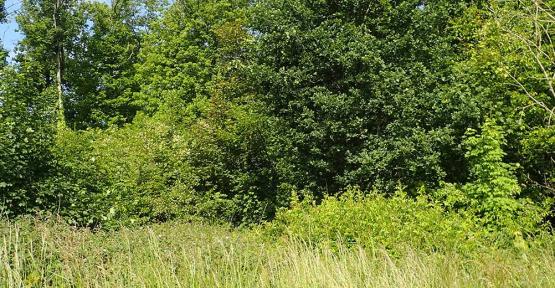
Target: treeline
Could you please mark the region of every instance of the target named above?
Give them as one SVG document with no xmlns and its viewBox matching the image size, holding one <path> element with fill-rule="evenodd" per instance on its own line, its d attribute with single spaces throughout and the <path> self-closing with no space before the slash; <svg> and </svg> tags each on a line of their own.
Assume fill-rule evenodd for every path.
<svg viewBox="0 0 555 288">
<path fill-rule="evenodd" d="M 319 202 L 323 197 L 339 195 L 352 187 L 389 196 L 402 189 L 411 197 L 424 196 L 449 211 L 473 214 L 484 227 L 493 230 L 506 227 L 521 227 L 527 231 L 547 221 L 555 190 L 555 91 L 554 0 L 499 1 L 407 0 L 396 1 L 220 0 L 181 0 L 169 3 L 152 0 L 114 0 L 110 3 L 69 0 L 24 0 L 16 18 L 23 36 L 9 62 L 1 52 L 0 93 L 0 212 L 7 218 L 47 211 L 59 214 L 77 225 L 104 226 L 200 217 L 240 224 L 272 219 L 279 208 L 288 207 L 294 194 Z"/>
</svg>

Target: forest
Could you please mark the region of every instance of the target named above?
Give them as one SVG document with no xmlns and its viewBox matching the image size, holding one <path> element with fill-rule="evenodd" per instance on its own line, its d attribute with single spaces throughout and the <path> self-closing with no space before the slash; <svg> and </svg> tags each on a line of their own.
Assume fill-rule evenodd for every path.
<svg viewBox="0 0 555 288">
<path fill-rule="evenodd" d="M 555 0 L 161 0 L 21 0 L 17 11 L 9 11 L 6 0 L 0 0 L 0 23 L 14 18 L 22 37 L 13 49 L 0 49 L 0 286 L 13 287 L 555 287 L 555 214 Z"/>
</svg>

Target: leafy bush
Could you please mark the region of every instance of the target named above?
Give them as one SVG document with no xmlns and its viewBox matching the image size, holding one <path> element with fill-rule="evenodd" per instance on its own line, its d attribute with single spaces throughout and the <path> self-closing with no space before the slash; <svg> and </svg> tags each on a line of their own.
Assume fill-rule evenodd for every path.
<svg viewBox="0 0 555 288">
<path fill-rule="evenodd" d="M 481 135 L 474 130 L 469 129 L 463 145 L 467 150 L 465 156 L 470 165 L 470 173 L 471 181 L 463 185 L 444 184 L 443 188 L 437 191 L 437 195 L 449 209 L 464 212 L 476 219 L 475 221 L 490 231 L 495 232 L 503 232 L 508 235 L 524 233 L 528 234 L 537 231 L 538 225 L 545 215 L 545 210 L 534 204 L 528 198 L 519 198 L 521 188 L 515 175 L 518 165 L 509 164 L 504 162 L 505 153 L 501 146 L 505 144 L 505 139 L 500 127 L 492 120 L 486 120 L 482 127 Z"/>
<path fill-rule="evenodd" d="M 111 200 L 106 193 L 107 175 L 98 169 L 93 152 L 93 145 L 98 134 L 96 130 L 80 131 L 74 131 L 67 129 L 59 129 L 55 137 L 55 145 L 50 149 L 53 156 L 53 164 L 48 177 L 38 183 L 40 190 L 56 197 L 48 204 L 52 206 L 50 211 L 63 216 L 65 220 L 75 225 L 95 226 L 108 221 L 108 211 Z"/>
<path fill-rule="evenodd" d="M 39 209 L 44 209 L 57 201 L 52 201 L 54 197 L 47 191 L 43 191 L 35 183 L 47 177 L 52 165 L 52 154 L 49 149 L 54 143 L 53 111 L 50 106 L 52 97 L 51 91 L 38 92 L 33 85 L 32 81 L 8 66 L 0 70 L 0 214 L 11 217 L 34 212 Z"/>
<path fill-rule="evenodd" d="M 111 128 L 100 133 L 94 141 L 92 156 L 101 174 L 105 175 L 108 185 L 105 192 L 111 201 L 109 210 L 111 218 L 119 220 L 125 223 L 142 223 L 157 220 L 164 220 L 172 218 L 178 213 L 178 207 L 183 201 L 178 194 L 188 190 L 186 183 L 191 181 L 182 181 L 183 174 L 176 165 L 176 160 L 181 154 L 180 149 L 174 150 L 175 140 L 171 127 L 162 121 L 138 115 L 132 123 L 122 128 Z"/>
<path fill-rule="evenodd" d="M 41 186 L 44 191 L 64 196 L 57 200 L 60 213 L 76 224 L 97 225 L 139 224 L 162 221 L 177 218 L 200 217 L 211 220 L 231 222 L 236 224 L 257 222 L 271 217 L 276 205 L 272 185 L 272 165 L 268 158 L 264 143 L 266 130 L 264 118 L 250 110 L 222 99 L 198 98 L 184 108 L 178 118 L 164 109 L 152 117 L 141 114 L 137 115 L 132 123 L 120 128 L 114 127 L 105 130 L 63 131 L 58 135 L 56 145 L 53 150 L 57 164 L 56 168 Z"/>
<path fill-rule="evenodd" d="M 431 202 L 424 196 L 420 196 L 415 199 L 410 198 L 404 193 L 400 191 L 390 198 L 374 193 L 365 196 L 360 190 L 351 188 L 341 196 L 335 197 L 326 197 L 318 206 L 309 198 L 300 201 L 296 197 L 290 210 L 281 210 L 277 215 L 275 220 L 267 225 L 269 235 L 289 235 L 317 243 L 340 242 L 344 241 L 368 247 L 385 248 L 393 250 L 408 246 L 434 250 L 456 250 L 465 251 L 477 248 L 482 244 L 484 239 L 478 225 L 471 220 L 455 213 L 446 212 L 438 205 Z"/>
<path fill-rule="evenodd" d="M 267 122 L 267 117 L 257 112 L 256 108 L 249 105 L 238 105 L 232 101 L 217 96 L 210 99 L 198 99 L 190 105 L 188 109 L 198 109 L 198 117 L 191 117 L 190 123 L 184 123 L 182 136 L 183 144 L 181 148 L 184 153 L 180 161 L 189 167 L 195 181 L 192 185 L 195 192 L 198 196 L 207 199 L 217 195 L 218 202 L 227 206 L 219 208 L 217 217 L 236 224 L 258 222 L 263 219 L 269 219 L 276 207 L 277 195 L 275 191 L 274 176 L 275 172 L 270 153 L 267 147 L 269 128 Z M 204 210 L 201 214 L 212 213 Z"/>
</svg>

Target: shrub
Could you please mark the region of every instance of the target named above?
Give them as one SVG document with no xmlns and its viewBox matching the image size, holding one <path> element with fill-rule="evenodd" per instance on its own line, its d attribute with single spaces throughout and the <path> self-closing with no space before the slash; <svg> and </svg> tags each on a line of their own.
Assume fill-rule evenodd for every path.
<svg viewBox="0 0 555 288">
<path fill-rule="evenodd" d="M 481 134 L 477 134 L 475 130 L 469 130 L 463 144 L 467 150 L 465 156 L 470 166 L 470 173 L 471 181 L 463 185 L 449 184 L 444 184 L 442 189 L 437 190 L 437 194 L 448 209 L 465 213 L 490 232 L 501 232 L 500 236 L 506 240 L 516 235 L 529 234 L 537 232 L 540 223 L 545 214 L 545 209 L 535 204 L 530 200 L 519 196 L 522 190 L 514 173 L 518 166 L 504 162 L 505 153 L 502 148 L 505 143 L 505 139 L 500 127 L 491 120 L 486 120 L 482 128 Z"/>
<path fill-rule="evenodd" d="M 74 225 L 96 226 L 109 220 L 109 206 L 111 202 L 106 193 L 108 184 L 105 171 L 100 170 L 96 162 L 93 148 L 94 142 L 99 133 L 95 130 L 81 131 L 74 131 L 67 129 L 60 129 L 55 137 L 55 144 L 51 148 L 51 152 L 54 157 L 53 165 L 49 172 L 49 176 L 36 184 L 41 192 L 54 196 L 47 204 L 51 206 L 50 211 L 60 215 L 67 221 Z"/>
<path fill-rule="evenodd" d="M 104 175 L 107 183 L 104 193 L 109 202 L 108 220 L 114 221 L 125 224 L 143 223 L 155 221 L 163 221 L 183 215 L 188 208 L 185 204 L 187 196 L 191 193 L 191 186 L 195 179 L 189 179 L 188 167 L 179 161 L 185 152 L 180 145 L 180 139 L 171 125 L 159 119 L 138 114 L 132 123 L 120 128 L 111 128 L 99 132 L 95 138 L 92 148 L 91 160 L 95 162 L 99 174 Z"/>
<path fill-rule="evenodd" d="M 183 134 L 183 147 L 187 151 L 181 161 L 190 167 L 196 181 L 193 185 L 195 193 L 204 199 L 213 197 L 217 194 L 218 202 L 227 206 L 216 209 L 221 211 L 218 217 L 235 224 L 251 223 L 270 218 L 275 210 L 278 196 L 275 192 L 275 172 L 271 154 L 268 150 L 268 141 L 270 130 L 265 116 L 257 112 L 257 108 L 247 105 L 239 105 L 216 95 L 210 99 L 197 99 L 201 110 L 198 116 L 187 125 Z M 213 213 L 208 210 L 201 213 Z M 208 206 L 202 203 L 203 208 Z"/>
<path fill-rule="evenodd" d="M 272 189 L 266 189 L 267 185 L 272 185 L 271 178 L 272 168 L 267 158 L 264 143 L 264 120 L 250 111 L 223 100 L 200 98 L 184 107 L 178 120 L 163 110 L 153 116 L 137 115 L 132 123 L 120 128 L 115 127 L 104 130 L 91 130 L 84 132 L 67 132 L 57 144 L 58 158 L 65 170 L 56 180 L 72 189 L 71 183 L 83 183 L 78 189 L 83 189 L 81 201 L 89 201 L 89 206 L 76 205 L 88 211 L 88 207 L 96 207 L 99 221 L 102 225 L 138 224 L 164 221 L 177 218 L 199 217 L 213 221 L 224 221 L 238 224 L 256 222 L 270 217 L 274 207 Z M 89 197 L 97 197 L 94 206 Z M 78 218 L 83 215 L 72 215 L 71 219 Z M 65 182 L 64 177 L 73 180 Z"/>
<path fill-rule="evenodd" d="M 288 235 L 316 243 L 342 242 L 355 243 L 368 247 L 386 248 L 390 250 L 401 249 L 407 245 L 424 249 L 437 250 L 452 250 L 465 251 L 478 248 L 483 240 L 479 227 L 469 219 L 466 219 L 459 214 L 447 212 L 424 196 L 420 196 L 415 199 L 409 198 L 405 193 L 400 191 L 389 199 L 375 192 L 365 196 L 359 189 L 351 188 L 340 197 L 326 197 L 318 206 L 309 198 L 300 201 L 295 197 L 291 209 L 279 211 L 275 220 L 267 225 L 267 231 L 273 236 Z"/>
<path fill-rule="evenodd" d="M 41 93 L 31 85 L 32 81 L 10 68 L 0 69 L 0 215 L 11 217 L 34 212 L 39 209 L 47 208 L 52 195 L 46 191 L 42 191 L 34 184 L 48 176 L 52 166 L 52 155 L 49 150 L 53 143 L 54 119 L 51 107 L 52 94 L 47 91 Z"/>
</svg>

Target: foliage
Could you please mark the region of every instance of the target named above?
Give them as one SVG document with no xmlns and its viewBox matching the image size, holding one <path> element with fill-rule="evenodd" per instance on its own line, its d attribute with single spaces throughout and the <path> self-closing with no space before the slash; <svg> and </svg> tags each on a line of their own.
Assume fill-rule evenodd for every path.
<svg viewBox="0 0 555 288">
<path fill-rule="evenodd" d="M 491 120 L 487 120 L 482 127 L 481 134 L 477 135 L 475 130 L 468 130 L 467 137 L 463 143 L 467 151 L 465 157 L 469 161 L 471 181 L 463 185 L 446 184 L 438 193 L 442 197 L 449 208 L 459 209 L 475 216 L 479 224 L 493 231 L 502 231 L 512 233 L 534 233 L 544 214 L 539 206 L 535 206 L 528 198 L 517 198 L 522 193 L 514 172 L 518 166 L 504 163 L 503 159 L 506 155 L 501 146 L 505 144 L 505 139 L 500 127 Z"/>
<path fill-rule="evenodd" d="M 111 220 L 108 210 L 112 201 L 106 193 L 106 174 L 99 170 L 95 162 L 93 151 L 95 136 L 94 131 L 73 131 L 65 129 L 57 132 L 55 139 L 55 144 L 51 149 L 54 158 L 49 177 L 39 183 L 41 190 L 56 196 L 56 201 L 49 204 L 54 206 L 46 210 L 61 216 L 73 225 L 94 227 Z"/>
<path fill-rule="evenodd" d="M 108 184 L 105 192 L 110 200 L 110 218 L 131 223 L 143 223 L 149 221 L 169 219 L 190 208 L 184 202 L 191 191 L 191 186 L 195 179 L 190 177 L 187 171 L 188 167 L 180 162 L 181 156 L 185 152 L 178 138 L 167 124 L 157 119 L 152 119 L 139 115 L 132 124 L 119 128 L 111 128 L 98 135 L 93 144 L 92 158 L 99 170 L 103 173 Z"/>
<path fill-rule="evenodd" d="M 432 251 L 452 251 L 467 252 L 488 244 L 478 225 L 471 220 L 455 213 L 450 213 L 443 210 L 440 205 L 435 204 L 423 195 L 411 200 L 404 192 L 399 191 L 389 199 L 377 193 L 365 195 L 359 190 L 351 188 L 339 197 L 326 197 L 318 206 L 310 197 L 300 201 L 295 199 L 291 208 L 280 211 L 273 222 L 269 223 L 267 228 L 272 236 L 288 235 L 301 238 L 312 243 L 339 243 L 344 242 L 374 248 L 384 247 L 389 250 L 400 251 L 407 245 Z"/>
<path fill-rule="evenodd" d="M 32 79 L 27 78 L 8 67 L 6 67 L 0 71 L 0 213 L 6 216 L 14 216 L 24 213 L 30 213 L 56 202 L 47 191 L 41 190 L 37 183 L 49 175 L 53 157 L 49 150 L 53 143 L 53 112 L 50 100 L 52 100 L 51 94 L 40 92 L 34 89 Z"/>
<path fill-rule="evenodd" d="M 84 17 L 84 23 L 79 28 L 79 36 L 71 52 L 72 56 L 67 62 L 66 79 L 69 90 L 67 94 L 68 102 L 67 108 L 69 122 L 76 128 L 81 129 L 89 127 L 106 127 L 111 124 L 121 125 L 132 121 L 137 109 L 132 103 L 132 92 L 138 90 L 138 85 L 133 80 L 135 72 L 134 66 L 139 60 L 138 56 L 148 24 L 152 19 L 150 13 L 158 9 L 156 5 L 150 5 L 145 1 L 137 1 L 117 0 L 110 5 L 99 2 L 85 2 L 77 7 Z"/>
<path fill-rule="evenodd" d="M 529 133 L 522 141 L 522 154 L 524 157 L 524 166 L 527 172 L 525 181 L 528 182 L 535 186 L 538 192 L 546 191 L 552 195 L 555 190 L 555 134 L 555 126 L 550 126 L 548 127 L 539 127 Z"/>
<path fill-rule="evenodd" d="M 62 5 L 58 9 L 55 1 L 23 1 L 21 11 L 16 18 L 21 31 L 25 36 L 18 45 L 17 62 L 33 73 L 27 77 L 34 77 L 39 89 L 46 89 L 54 84 L 56 71 L 57 42 L 62 46 L 62 62 L 61 67 L 63 90 L 64 113 L 70 127 L 81 129 L 89 127 L 105 127 L 109 124 L 122 124 L 131 121 L 137 109 L 131 103 L 131 94 L 138 89 L 137 84 L 133 81 L 134 65 L 137 61 L 143 34 L 156 11 L 160 9 L 157 1 L 130 1 L 126 0 L 112 1 L 111 5 L 98 2 L 61 1 Z M 53 15 L 59 18 L 58 28 L 55 23 Z"/>
<path fill-rule="evenodd" d="M 267 146 L 269 129 L 266 116 L 256 113 L 256 108 L 236 104 L 214 96 L 211 100 L 205 100 L 205 111 L 192 123 L 187 133 L 187 155 L 182 160 L 189 164 L 198 180 L 194 187 L 197 193 L 206 194 L 216 193 L 231 201 L 236 209 L 224 213 L 233 223 L 243 223 L 258 222 L 271 216 L 275 208 L 279 206 L 278 197 L 274 192 L 276 188 L 274 183 L 275 171 Z"/>
<path fill-rule="evenodd" d="M 400 1 L 394 2 L 356 1 L 323 2 L 293 0 L 289 1 L 261 1 L 252 7 L 251 24 L 257 36 L 251 52 L 252 63 L 247 72 L 253 88 L 276 122 L 275 140 L 279 154 L 280 180 L 283 184 L 314 191 L 318 195 L 337 192 L 347 185 L 358 185 L 366 189 L 377 187 L 385 192 L 392 192 L 399 181 L 413 189 L 423 184 L 433 187 L 446 176 L 450 162 L 462 157 L 453 147 L 458 135 L 464 133 L 452 124 L 451 116 L 466 108 L 462 103 L 451 102 L 450 95 L 442 91 L 443 87 L 451 85 L 455 80 L 449 64 L 459 59 L 456 40 L 450 32 L 450 24 L 464 8 L 464 1 L 428 1 L 420 7 L 421 1 Z"/>
<path fill-rule="evenodd" d="M 42 187 L 46 192 L 65 195 L 57 203 L 62 206 L 60 213 L 80 225 L 101 225 L 108 227 L 124 224 L 139 224 L 156 221 L 165 221 L 176 218 L 191 218 L 200 217 L 217 221 L 224 220 L 235 224 L 257 222 L 271 216 L 276 206 L 275 197 L 267 186 L 271 184 L 272 168 L 265 155 L 263 118 L 230 103 L 216 103 L 212 100 L 198 99 L 191 104 L 180 118 L 187 119 L 189 129 L 184 130 L 160 113 L 154 117 L 138 115 L 132 123 L 120 128 L 113 127 L 106 130 L 66 131 L 58 135 L 54 153 L 57 164 L 55 172 Z"/>
<path fill-rule="evenodd" d="M 39 92 L 26 74 L 19 74 L 8 67 L 1 72 L 0 121 L 0 191 L 1 199 L 0 210 L 4 216 L 11 217 L 47 211 L 65 216 L 71 222 L 83 225 L 93 225 L 102 221 L 103 212 L 97 199 L 102 181 L 102 175 L 86 161 L 91 139 L 85 133 L 63 130 L 55 132 L 54 97 L 50 90 Z"/>
<path fill-rule="evenodd" d="M 4 49 L 1 40 L 0 43 L 0 69 L 3 69 L 7 64 L 8 52 Z"/>
<path fill-rule="evenodd" d="M 57 46 L 58 42 L 62 43 L 67 50 L 71 51 L 73 47 L 77 45 L 76 39 L 80 27 L 84 20 L 80 14 L 74 1 L 70 0 L 62 2 L 60 9 L 56 9 L 56 1 L 30 0 L 23 1 L 21 10 L 16 17 L 17 22 L 20 32 L 26 36 L 18 43 L 16 59 L 19 64 L 25 68 L 28 73 L 27 77 L 33 78 L 37 82 L 36 86 L 41 92 L 55 83 L 55 73 Z M 56 15 L 60 20 L 61 26 L 55 28 L 53 15 Z"/>
<path fill-rule="evenodd" d="M 220 219 L 235 223 L 254 222 L 267 218 L 275 206 L 274 197 L 266 185 L 271 185 L 272 168 L 265 155 L 263 118 L 258 118 L 250 112 L 226 102 L 217 103 L 216 100 L 198 99 L 189 105 L 180 118 L 186 119 L 188 128 L 184 130 L 174 124 L 161 113 L 155 117 L 138 116 L 132 124 L 119 129 L 111 129 L 103 132 L 95 142 L 95 155 L 100 171 L 104 171 L 110 185 L 112 208 L 120 218 L 130 217 L 140 222 L 157 220 L 158 221 L 187 216 L 200 216 L 215 220 Z"/>
<path fill-rule="evenodd" d="M 207 97 L 210 93 L 209 84 L 218 71 L 218 59 L 233 46 L 237 46 L 242 40 L 240 22 L 241 24 L 241 8 L 245 7 L 247 1 L 241 0 L 206 1 L 185 0 L 177 1 L 165 12 L 163 16 L 152 24 L 152 31 L 145 38 L 144 48 L 140 52 L 140 63 L 136 65 L 137 72 L 135 76 L 136 80 L 140 85 L 140 91 L 134 94 L 134 103 L 144 111 L 150 114 L 158 110 L 159 106 L 163 103 L 167 105 L 181 107 L 199 97 Z M 226 37 L 232 37 L 236 35 L 234 42 L 225 41 Z M 221 36 L 222 32 L 233 34 Z"/>
<path fill-rule="evenodd" d="M 290 206 L 292 191 L 304 191 L 322 206 L 295 203 L 290 212 L 279 212 L 277 226 L 282 230 L 290 224 L 300 234 L 305 220 L 319 223 L 308 239 L 336 239 L 335 232 L 362 245 L 387 245 L 414 240 L 417 245 L 431 249 L 479 245 L 482 238 L 503 238 L 502 244 L 535 235 L 545 224 L 547 207 L 553 200 L 555 139 L 553 126 L 554 88 L 553 2 L 536 0 L 515 1 L 411 0 L 392 1 L 222 0 L 197 1 L 119 0 L 110 2 L 24 0 L 16 18 L 23 36 L 17 47 L 13 63 L 6 63 L 6 53 L 0 51 L 0 178 L 1 212 L 9 217 L 46 212 L 58 213 L 74 225 L 112 227 L 119 225 L 202 218 L 242 225 L 273 219 L 278 209 Z M 360 187 L 364 191 L 380 191 L 365 198 L 352 191 L 336 198 L 348 186 Z M 70 125 L 54 128 L 56 110 Z M 345 223 L 339 214 L 368 220 L 360 223 Z M 397 232 L 392 225 L 397 218 L 407 223 Z M 363 229 L 377 229 L 385 234 L 366 235 Z M 407 195 L 394 195 L 399 186 Z M 400 215 L 401 211 L 417 218 Z"/>
<path fill-rule="evenodd" d="M 468 54 L 468 59 L 455 64 L 460 81 L 452 88 L 469 107 L 473 107 L 474 114 L 479 115 L 478 119 L 493 118 L 504 128 L 507 144 L 504 150 L 507 154 L 505 159 L 520 164 L 521 169 L 515 171 L 524 194 L 539 202 L 552 196 L 549 188 L 552 184 L 549 180 L 554 168 L 553 163 L 549 159 L 551 152 L 549 145 L 536 145 L 532 151 L 530 145 L 535 142 L 534 138 L 551 130 L 551 123 L 554 95 L 549 87 L 552 81 L 545 73 L 552 75 L 553 46 L 551 42 L 553 32 L 550 15 L 554 15 L 551 1 L 532 1 L 507 1 L 491 3 L 487 10 L 476 5 L 466 10 L 463 17 L 457 20 L 455 31 Z M 537 166 L 532 167 L 528 159 L 542 159 L 547 160 L 535 162 Z M 542 138 L 548 142 L 548 138 Z"/>
</svg>

